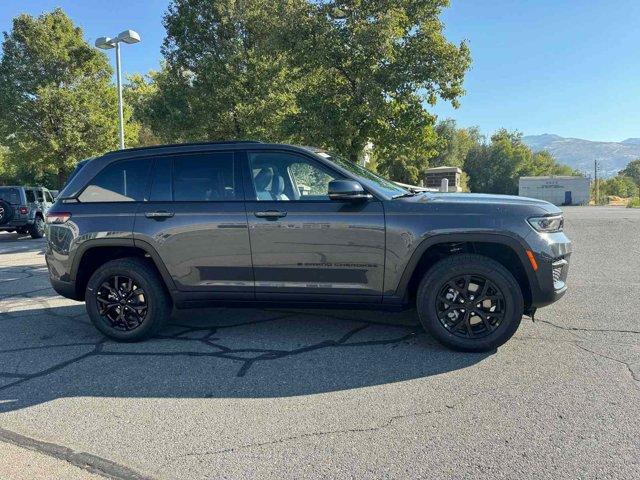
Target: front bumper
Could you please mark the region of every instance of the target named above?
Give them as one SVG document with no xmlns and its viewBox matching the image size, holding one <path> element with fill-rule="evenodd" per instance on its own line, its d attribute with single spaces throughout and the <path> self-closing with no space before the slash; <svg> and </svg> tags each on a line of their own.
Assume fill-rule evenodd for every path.
<svg viewBox="0 0 640 480">
<path fill-rule="evenodd" d="M 567 280 L 572 249 L 572 244 L 563 232 L 548 234 L 541 234 L 533 231 L 526 239 L 529 248 L 533 253 L 539 268 L 533 272 L 533 280 L 531 284 L 531 307 L 540 308 L 551 304 L 563 297 L 567 290 Z"/>
</svg>

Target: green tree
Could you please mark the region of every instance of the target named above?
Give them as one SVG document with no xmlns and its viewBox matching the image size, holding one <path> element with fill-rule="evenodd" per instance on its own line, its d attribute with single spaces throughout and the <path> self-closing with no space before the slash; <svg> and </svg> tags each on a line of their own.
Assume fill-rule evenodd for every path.
<svg viewBox="0 0 640 480">
<path fill-rule="evenodd" d="M 435 132 L 438 138 L 436 148 L 438 153 L 428 161 L 431 167 L 451 166 L 463 168 L 465 160 L 470 150 L 482 142 L 483 140 L 478 127 L 464 128 L 457 128 L 455 120 L 451 119 L 447 119 L 438 123 L 435 128 Z"/>
<path fill-rule="evenodd" d="M 212 140 L 254 138 L 274 141 L 283 140 L 281 124 L 283 118 L 295 105 L 293 94 L 296 86 L 290 74 L 286 53 L 273 47 L 273 36 L 283 2 L 272 2 L 268 0 L 173 0 L 164 19 L 167 35 L 162 49 L 165 59 L 163 68 L 151 76 L 157 90 L 140 110 L 154 132 L 166 140 Z"/>
<path fill-rule="evenodd" d="M 463 93 L 463 77 L 471 61 L 466 43 L 456 46 L 445 39 L 439 15 L 449 0 L 337 0 L 332 1 L 293 1 L 284 20 L 285 26 L 280 40 L 291 54 L 296 73 L 301 76 L 304 87 L 297 91 L 298 110 L 289 118 L 288 131 L 302 141 L 335 150 L 353 161 L 358 159 L 366 145 L 371 141 L 381 169 L 399 180 L 416 180 L 418 172 L 426 167 L 426 159 L 434 153 L 433 117 L 425 110 L 425 104 L 434 105 L 438 97 L 457 105 L 457 100 Z"/>
<path fill-rule="evenodd" d="M 11 32 L 4 34 L 0 64 L 0 124 L 5 144 L 11 149 L 11 156 L 21 176 L 29 176 L 30 182 L 61 186 L 77 161 L 117 147 L 117 93 L 111 82 L 111 70 L 106 55 L 89 46 L 83 38 L 81 29 L 75 26 L 60 8 L 35 18 L 28 15 L 20 15 L 14 18 Z M 137 137 L 136 126 L 127 125 L 126 133 L 129 141 Z M 127 120 L 131 113 L 128 108 L 125 113 Z"/>
<path fill-rule="evenodd" d="M 558 164 L 549 152 L 541 152 L 533 153 L 530 148 L 522 142 L 522 134 L 518 132 L 511 132 L 501 128 L 491 138 L 491 144 L 478 144 L 470 149 L 465 161 L 464 169 L 469 175 L 470 190 L 477 192 L 508 194 L 517 194 L 519 177 L 524 176 L 557 175 L 573 175 L 577 174 L 571 168 Z"/>
<path fill-rule="evenodd" d="M 14 163 L 11 161 L 10 152 L 8 148 L 0 145 L 0 185 L 4 185 L 16 183 L 15 181 L 16 177 L 16 173 Z"/>
<path fill-rule="evenodd" d="M 611 196 L 617 196 L 623 198 L 636 197 L 638 194 L 638 187 L 633 178 L 625 176 L 618 176 L 599 181 L 599 190 L 601 199 Z"/>
<path fill-rule="evenodd" d="M 625 169 L 619 172 L 619 175 L 632 178 L 636 184 L 640 186 L 640 159 L 632 161 L 627 165 Z"/>
</svg>

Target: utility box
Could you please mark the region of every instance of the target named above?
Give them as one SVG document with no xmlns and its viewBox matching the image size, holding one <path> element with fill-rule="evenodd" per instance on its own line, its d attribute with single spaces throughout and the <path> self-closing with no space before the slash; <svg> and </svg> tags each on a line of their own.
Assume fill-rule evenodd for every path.
<svg viewBox="0 0 640 480">
<path fill-rule="evenodd" d="M 559 206 L 566 205 L 588 205 L 590 200 L 590 179 L 582 176 L 539 176 L 535 177 L 521 177 L 519 180 L 519 195 L 522 196 L 544 200 Z"/>
<path fill-rule="evenodd" d="M 451 167 L 443 166 L 441 167 L 430 168 L 426 170 L 424 178 L 424 186 L 429 189 L 439 190 L 443 179 L 448 179 L 448 192 L 462 192 L 460 177 L 461 179 L 462 170 L 457 167 Z"/>
</svg>

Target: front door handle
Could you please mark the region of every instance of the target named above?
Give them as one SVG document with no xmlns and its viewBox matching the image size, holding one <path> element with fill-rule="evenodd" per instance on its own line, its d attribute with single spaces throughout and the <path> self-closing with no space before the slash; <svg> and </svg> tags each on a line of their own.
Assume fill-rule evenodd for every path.
<svg viewBox="0 0 640 480">
<path fill-rule="evenodd" d="M 274 210 L 270 210 L 266 211 L 258 211 L 254 212 L 254 215 L 259 218 L 262 218 L 273 219 L 285 217 L 287 214 L 287 212 L 280 211 Z"/>
<path fill-rule="evenodd" d="M 145 215 L 146 218 L 157 219 L 163 219 L 170 218 L 174 216 L 174 212 L 162 211 L 157 211 L 153 212 L 146 212 Z"/>
</svg>

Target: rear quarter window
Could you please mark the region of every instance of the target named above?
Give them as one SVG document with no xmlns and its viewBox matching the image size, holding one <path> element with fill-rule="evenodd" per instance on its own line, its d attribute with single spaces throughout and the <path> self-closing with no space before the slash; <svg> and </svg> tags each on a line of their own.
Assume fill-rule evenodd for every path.
<svg viewBox="0 0 640 480">
<path fill-rule="evenodd" d="M 148 158 L 147 159 L 131 160 L 120 161 L 109 165 L 102 170 L 85 188 L 78 198 L 82 203 L 109 202 L 125 202 L 144 201 L 147 190 L 149 173 L 151 162 Z"/>
<path fill-rule="evenodd" d="M 20 193 L 17 188 L 4 188 L 0 187 L 0 199 L 12 204 L 16 205 L 21 203 Z"/>
</svg>

